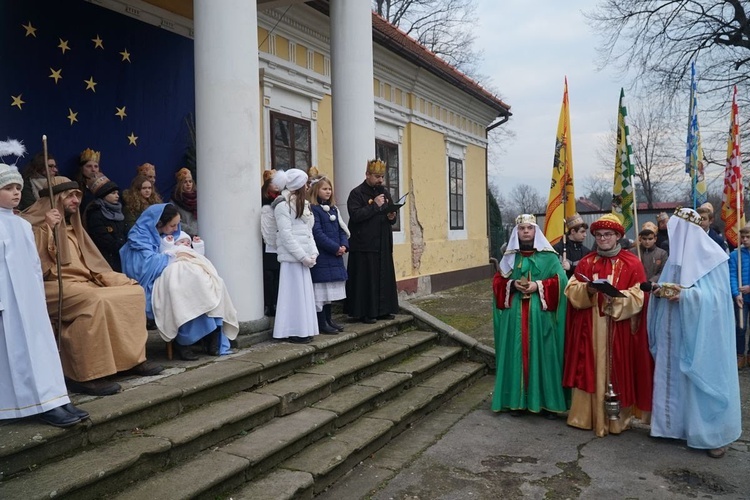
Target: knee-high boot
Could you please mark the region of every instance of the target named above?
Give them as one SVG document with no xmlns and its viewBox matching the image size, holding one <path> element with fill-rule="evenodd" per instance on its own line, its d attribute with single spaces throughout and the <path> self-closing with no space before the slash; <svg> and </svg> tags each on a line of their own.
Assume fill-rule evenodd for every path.
<svg viewBox="0 0 750 500">
<path fill-rule="evenodd" d="M 336 330 L 340 332 L 344 332 L 344 327 L 339 324 L 335 323 L 332 319 L 332 308 L 331 304 L 326 304 L 323 306 L 323 310 L 327 324 Z"/>
</svg>

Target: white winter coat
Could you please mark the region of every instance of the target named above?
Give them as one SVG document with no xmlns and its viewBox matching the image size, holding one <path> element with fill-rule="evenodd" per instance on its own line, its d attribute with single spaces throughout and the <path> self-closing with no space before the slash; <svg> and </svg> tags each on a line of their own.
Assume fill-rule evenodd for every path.
<svg viewBox="0 0 750 500">
<path fill-rule="evenodd" d="M 314 218 L 307 201 L 301 218 L 296 218 L 293 199 L 290 200 L 290 195 L 289 191 L 284 191 L 272 204 L 277 227 L 276 246 L 279 262 L 300 262 L 306 257 L 316 257 L 319 253 L 312 234 L 312 228 L 314 224 Z"/>
<path fill-rule="evenodd" d="M 274 214 L 273 206 L 269 204 L 270 205 L 263 205 L 261 209 L 261 232 L 263 240 L 266 245 L 266 253 L 276 253 L 277 226 Z"/>
</svg>

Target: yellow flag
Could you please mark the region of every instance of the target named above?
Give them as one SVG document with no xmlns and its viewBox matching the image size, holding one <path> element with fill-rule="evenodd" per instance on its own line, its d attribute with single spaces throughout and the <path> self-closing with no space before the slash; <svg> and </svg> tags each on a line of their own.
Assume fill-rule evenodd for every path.
<svg viewBox="0 0 750 500">
<path fill-rule="evenodd" d="M 553 245 L 560 241 L 565 231 L 565 218 L 576 213 L 576 200 L 574 190 L 572 153 L 567 78 L 565 78 L 565 85 L 562 106 L 558 124 L 551 184 L 545 219 L 544 233 L 548 241 Z"/>
</svg>

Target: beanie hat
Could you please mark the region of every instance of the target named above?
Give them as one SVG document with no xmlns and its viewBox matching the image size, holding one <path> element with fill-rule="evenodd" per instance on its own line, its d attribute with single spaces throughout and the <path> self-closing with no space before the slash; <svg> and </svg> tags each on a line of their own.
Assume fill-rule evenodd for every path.
<svg viewBox="0 0 750 500">
<path fill-rule="evenodd" d="M 0 189 L 8 185 L 13 184 L 19 184 L 22 188 L 24 183 L 21 175 L 18 170 L 15 166 L 11 166 L 0 162 Z"/>
<path fill-rule="evenodd" d="M 277 187 L 279 191 L 283 191 L 286 187 L 288 179 L 286 172 L 282 170 L 276 170 L 272 178 L 272 184 Z"/>
<path fill-rule="evenodd" d="M 603 216 L 593 223 L 591 225 L 590 230 L 593 235 L 597 230 L 607 229 L 612 230 L 620 234 L 621 238 L 625 234 L 625 230 L 618 216 L 610 213 Z"/>
<path fill-rule="evenodd" d="M 295 191 L 303 187 L 307 183 L 308 177 L 306 173 L 299 169 L 293 168 L 286 171 L 287 181 L 286 188 L 291 191 Z"/>
<path fill-rule="evenodd" d="M 96 177 L 89 185 L 89 189 L 95 197 L 102 198 L 115 191 L 119 189 L 116 183 L 109 180 L 109 178 L 102 174 Z"/>
</svg>

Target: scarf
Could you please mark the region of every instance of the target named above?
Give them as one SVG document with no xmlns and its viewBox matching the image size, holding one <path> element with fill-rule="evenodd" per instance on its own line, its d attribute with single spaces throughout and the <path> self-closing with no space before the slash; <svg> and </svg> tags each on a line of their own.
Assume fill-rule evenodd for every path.
<svg viewBox="0 0 750 500">
<path fill-rule="evenodd" d="M 92 202 L 92 205 L 99 207 L 101 211 L 103 216 L 107 219 L 113 221 L 120 221 L 124 220 L 124 215 L 122 211 L 122 204 L 119 202 L 114 204 L 110 203 L 103 199 L 97 199 Z"/>
<path fill-rule="evenodd" d="M 618 243 L 611 249 L 607 251 L 602 250 L 597 248 L 597 254 L 602 257 L 609 258 L 611 258 L 617 255 L 621 250 L 621 245 Z"/>
<path fill-rule="evenodd" d="M 197 220 L 197 192 L 198 191 L 194 190 L 190 192 L 183 192 L 180 197 L 174 200 L 177 205 L 186 210 L 191 212 L 194 218 Z"/>
</svg>

